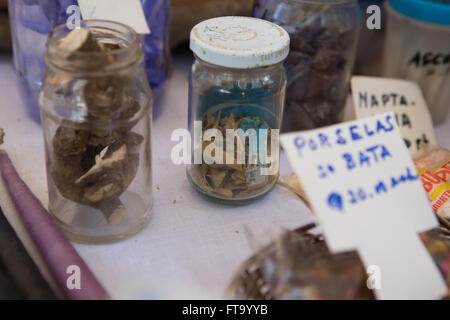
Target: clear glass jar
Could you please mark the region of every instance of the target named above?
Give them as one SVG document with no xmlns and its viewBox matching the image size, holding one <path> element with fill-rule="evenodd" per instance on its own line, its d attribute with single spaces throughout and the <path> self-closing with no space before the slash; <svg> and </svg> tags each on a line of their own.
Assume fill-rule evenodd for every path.
<svg viewBox="0 0 450 320">
<path fill-rule="evenodd" d="M 81 29 L 70 32 L 65 25 L 55 28 L 49 35 L 46 58 L 48 69 L 44 79 L 39 100 L 46 152 L 47 179 L 49 192 L 49 211 L 70 239 L 81 242 L 107 242 L 121 239 L 140 231 L 148 222 L 152 205 L 151 150 L 150 141 L 152 96 L 143 65 L 143 53 L 136 33 L 130 28 L 119 23 L 97 20 L 86 20 L 81 23 Z M 84 30 L 89 30 L 89 37 L 84 37 Z M 74 36 L 75 31 L 82 32 Z"/>
<path fill-rule="evenodd" d="M 279 143 L 278 139 L 285 99 L 286 75 L 282 61 L 288 53 L 288 35 L 283 33 L 286 46 L 278 58 L 262 66 L 256 66 L 251 62 L 244 62 L 239 66 L 232 60 L 226 62 L 227 51 L 220 52 L 214 59 L 214 49 L 205 47 L 203 42 L 192 45 L 193 33 L 191 33 L 191 45 L 196 59 L 191 70 L 189 93 L 189 128 L 192 139 L 191 147 L 192 155 L 192 162 L 187 168 L 187 176 L 194 189 L 211 199 L 230 204 L 244 204 L 266 194 L 274 187 L 279 175 Z M 209 24 L 207 20 L 199 25 L 197 30 L 203 30 L 204 24 L 213 29 L 217 26 L 222 29 L 221 34 L 224 38 L 221 44 L 223 48 L 229 46 L 229 54 L 235 54 L 233 44 L 227 43 L 233 35 L 222 30 L 234 30 L 226 22 L 228 18 L 218 18 Z M 239 17 L 241 24 L 249 28 L 259 28 L 258 22 L 251 26 L 246 19 L 263 20 Z M 216 130 L 220 131 L 213 138 L 208 134 Z M 234 31 L 245 39 L 239 28 Z M 213 151 L 209 148 L 214 145 L 218 148 Z M 219 19 L 225 19 L 224 27 Z M 251 138 L 252 128 L 256 134 Z M 204 60 L 205 58 L 216 63 L 211 63 Z M 267 53 L 269 57 L 271 53 L 270 47 Z M 236 41 L 245 41 L 243 38 Z M 218 44 L 213 42 L 212 47 Z M 239 19 L 233 23 L 239 23 Z"/>
<path fill-rule="evenodd" d="M 333 124 L 342 120 L 343 111 L 348 93 L 349 83 L 355 58 L 357 41 L 360 27 L 360 12 L 357 0 L 257 0 L 254 11 L 254 16 L 268 20 L 282 26 L 289 34 L 291 38 L 290 53 L 285 63 L 288 79 L 286 105 L 282 128 L 283 132 L 295 131 L 315 128 Z"/>
</svg>

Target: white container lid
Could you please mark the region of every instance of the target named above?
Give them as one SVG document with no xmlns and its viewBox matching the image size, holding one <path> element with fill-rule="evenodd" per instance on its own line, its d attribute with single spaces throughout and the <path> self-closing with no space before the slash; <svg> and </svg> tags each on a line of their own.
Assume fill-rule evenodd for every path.
<svg viewBox="0 0 450 320">
<path fill-rule="evenodd" d="M 229 16 L 227 17 L 220 17 L 206 20 L 198 24 L 191 30 L 190 39 L 190 49 L 202 60 L 212 64 L 230 68 L 243 69 L 248 69 L 272 65 L 282 61 L 288 56 L 290 39 L 288 34 L 284 29 L 277 25 L 268 21 L 260 19 L 248 17 Z"/>
</svg>

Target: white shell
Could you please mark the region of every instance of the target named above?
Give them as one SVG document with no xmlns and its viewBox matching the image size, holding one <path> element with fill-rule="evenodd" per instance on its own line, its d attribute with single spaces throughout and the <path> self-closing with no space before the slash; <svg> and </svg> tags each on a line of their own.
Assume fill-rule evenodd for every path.
<svg viewBox="0 0 450 320">
<path fill-rule="evenodd" d="M 284 29 L 277 25 L 268 21 L 260 19 L 248 17 L 229 16 L 227 17 L 220 17 L 206 20 L 198 24 L 191 30 L 190 39 L 190 47 L 197 57 L 204 61 L 212 64 L 230 68 L 243 69 L 247 69 L 271 65 L 281 62 L 286 58 L 289 52 L 289 47 L 290 39 L 288 34 Z"/>
</svg>

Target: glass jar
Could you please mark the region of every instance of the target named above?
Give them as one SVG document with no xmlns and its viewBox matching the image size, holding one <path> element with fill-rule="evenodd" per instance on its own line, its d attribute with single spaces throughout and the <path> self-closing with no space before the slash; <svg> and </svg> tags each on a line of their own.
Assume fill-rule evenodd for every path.
<svg viewBox="0 0 450 320">
<path fill-rule="evenodd" d="M 191 70 L 189 93 L 189 128 L 192 139 L 191 147 L 192 157 L 191 163 L 187 168 L 187 176 L 194 189 L 211 199 L 230 204 L 243 204 L 253 200 L 269 192 L 277 181 L 279 174 L 279 132 L 285 100 L 286 76 L 283 62 L 289 51 L 289 35 L 281 28 L 272 23 L 258 19 L 243 17 L 222 17 L 204 21 L 194 27 L 191 33 L 191 47 L 196 59 Z"/>
<path fill-rule="evenodd" d="M 355 58 L 357 41 L 360 27 L 360 12 L 357 0 L 256 0 L 254 15 L 282 26 L 289 34 L 291 38 L 290 53 L 285 63 L 288 79 L 286 103 L 282 129 L 285 132 L 309 129 L 330 125 L 341 121 L 348 93 L 349 83 Z"/>
<path fill-rule="evenodd" d="M 121 239 L 140 231 L 148 222 L 152 205 L 151 151 L 150 140 L 152 96 L 143 65 L 143 53 L 136 33 L 130 28 L 120 23 L 98 20 L 86 20 L 81 23 L 81 27 L 70 32 L 65 25 L 57 27 L 50 33 L 47 45 L 46 61 L 48 68 L 41 90 L 39 101 L 46 152 L 47 179 L 49 194 L 49 211 L 70 239 L 81 242 L 107 242 Z"/>
<path fill-rule="evenodd" d="M 407 79 L 415 82 L 421 87 L 434 124 L 438 125 L 446 121 L 449 113 L 450 87 L 450 1 L 426 0 L 412 0 L 408 1 L 388 0 L 385 5 L 387 16 L 386 38 L 383 63 L 383 77 Z"/>
<path fill-rule="evenodd" d="M 45 45 L 47 37 L 51 30 L 57 26 L 66 23 L 73 13 L 72 9 L 68 11 L 69 6 L 79 5 L 77 0 L 9 0 L 8 6 L 11 29 L 11 36 L 13 44 L 13 54 L 14 66 L 22 96 L 28 108 L 30 114 L 35 121 L 39 122 L 39 115 L 38 98 L 43 79 L 47 68 L 44 59 L 46 49 Z M 164 83 L 167 77 L 171 61 L 169 41 L 169 28 L 170 0 L 141 0 L 142 7 L 151 32 L 151 34 L 139 36 L 141 41 L 145 56 L 145 66 L 150 85 L 155 91 L 157 97 L 162 96 L 164 91 Z"/>
</svg>

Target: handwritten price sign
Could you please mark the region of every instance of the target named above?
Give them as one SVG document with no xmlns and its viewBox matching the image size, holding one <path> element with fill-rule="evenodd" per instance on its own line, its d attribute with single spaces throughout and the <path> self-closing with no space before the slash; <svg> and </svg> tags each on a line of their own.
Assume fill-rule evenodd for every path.
<svg viewBox="0 0 450 320">
<path fill-rule="evenodd" d="M 435 145 L 436 141 L 431 116 L 419 86 L 413 82 L 405 80 L 380 78 L 374 77 L 356 76 L 351 79 L 352 86 L 353 104 L 357 118 L 362 118 L 390 111 L 395 112 L 395 119 L 399 127 L 407 147 L 412 155 L 422 147 L 428 144 Z"/>
<path fill-rule="evenodd" d="M 335 252 L 358 250 L 362 260 L 366 266 L 379 265 L 382 275 L 381 287 L 374 292 L 380 299 L 433 299 L 442 297 L 447 290 L 438 270 L 419 238 L 418 233 L 437 227 L 437 220 L 427 200 L 418 175 L 399 130 L 394 113 L 390 112 L 372 117 L 315 130 L 281 135 L 281 142 L 292 167 L 300 179 L 311 202 L 312 206 L 320 221 L 330 249 Z"/>
</svg>

